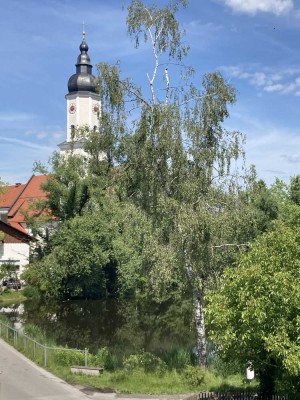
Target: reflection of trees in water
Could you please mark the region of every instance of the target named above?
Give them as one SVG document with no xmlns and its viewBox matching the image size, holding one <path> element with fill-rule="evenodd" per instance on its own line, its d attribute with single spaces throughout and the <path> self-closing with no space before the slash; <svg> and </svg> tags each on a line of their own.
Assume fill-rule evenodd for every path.
<svg viewBox="0 0 300 400">
<path fill-rule="evenodd" d="M 191 348 L 195 340 L 191 312 L 191 306 L 190 301 L 186 301 L 160 304 L 144 301 L 138 304 L 137 301 L 108 299 L 104 301 L 98 300 L 55 302 L 37 302 L 31 301 L 25 303 L 24 311 L 20 318 L 23 324 L 31 323 L 38 326 L 45 332 L 47 336 L 58 344 L 76 348 L 88 347 L 93 352 L 102 347 L 107 346 L 119 354 L 129 354 L 141 350 L 159 353 L 174 348 Z"/>
<path fill-rule="evenodd" d="M 120 304 L 119 312 L 122 312 L 125 321 L 116 333 L 116 347 L 124 354 L 129 354 L 142 350 L 158 353 L 175 348 L 191 348 L 195 342 L 191 311 L 192 309 L 190 301 L 185 300 L 180 302 L 157 304 L 150 302 L 144 302 L 140 303 L 134 302 L 124 302 Z"/>
<path fill-rule="evenodd" d="M 24 311 L 24 305 L 22 304 L 8 304 L 10 305 L 1 306 L 0 309 L 0 314 L 6 316 L 10 321 L 14 323 L 18 323 L 20 319 L 20 315 L 22 315 Z"/>
<path fill-rule="evenodd" d="M 81 301 L 51 302 L 45 303 L 31 304 L 29 308 L 25 307 L 25 312 L 23 318 L 25 324 L 29 323 L 37 325 L 46 332 L 47 336 L 52 339 L 58 344 L 76 348 L 83 348 L 87 347 L 92 351 L 104 346 L 110 346 L 110 342 L 113 338 L 116 328 L 116 324 L 121 323 L 117 317 L 116 302 L 93 300 L 88 301 Z"/>
</svg>

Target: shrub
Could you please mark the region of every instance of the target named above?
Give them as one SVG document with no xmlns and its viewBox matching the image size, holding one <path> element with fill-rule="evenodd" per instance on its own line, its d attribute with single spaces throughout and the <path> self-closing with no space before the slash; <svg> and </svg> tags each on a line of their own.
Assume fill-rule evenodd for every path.
<svg viewBox="0 0 300 400">
<path fill-rule="evenodd" d="M 195 365 L 196 361 L 196 357 L 194 353 L 190 351 L 183 349 L 173 349 L 169 351 L 164 353 L 161 357 L 166 363 L 169 368 L 171 369 L 175 369 L 180 370 L 185 368 L 186 366 L 191 365 Z"/>
<path fill-rule="evenodd" d="M 128 371 L 132 371 L 140 369 L 146 372 L 157 372 L 162 373 L 166 371 L 167 367 L 166 363 L 160 358 L 149 352 L 142 352 L 142 353 L 131 355 L 124 361 L 124 368 Z"/>
<path fill-rule="evenodd" d="M 62 348 L 61 350 L 57 350 L 56 349 L 54 358 L 56 363 L 61 366 L 82 365 L 84 365 L 84 354 L 81 352 Z"/>
<path fill-rule="evenodd" d="M 40 294 L 37 288 L 32 286 L 26 286 L 23 290 L 23 295 L 28 298 L 38 300 L 40 298 Z"/>
<path fill-rule="evenodd" d="M 205 373 L 203 369 L 202 369 L 198 366 L 187 366 L 184 371 L 183 376 L 183 378 L 189 385 L 194 386 L 200 386 L 204 381 L 205 377 Z"/>
<path fill-rule="evenodd" d="M 91 364 L 98 366 L 104 367 L 105 369 L 113 371 L 114 370 L 120 365 L 118 358 L 113 354 L 110 351 L 107 347 L 104 347 L 99 349 L 96 355 L 91 357 Z"/>
</svg>

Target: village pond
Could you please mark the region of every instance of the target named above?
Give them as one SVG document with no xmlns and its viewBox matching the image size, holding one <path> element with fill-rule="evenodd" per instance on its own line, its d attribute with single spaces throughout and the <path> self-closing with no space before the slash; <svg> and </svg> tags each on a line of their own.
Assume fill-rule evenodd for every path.
<svg viewBox="0 0 300 400">
<path fill-rule="evenodd" d="M 35 326 L 44 333 L 47 339 L 59 345 L 81 349 L 88 348 L 90 352 L 96 353 L 99 348 L 107 347 L 113 352 L 122 357 L 142 351 L 147 351 L 159 354 L 177 349 L 191 350 L 195 343 L 195 331 L 192 319 L 192 309 L 190 301 L 173 302 L 168 304 L 141 304 L 131 300 L 118 300 L 110 298 L 105 300 L 86 300 L 58 302 L 27 301 L 20 304 L 0 306 L 0 314 L 4 314 L 12 322 L 16 328 L 21 329 L 25 326 Z"/>
</svg>

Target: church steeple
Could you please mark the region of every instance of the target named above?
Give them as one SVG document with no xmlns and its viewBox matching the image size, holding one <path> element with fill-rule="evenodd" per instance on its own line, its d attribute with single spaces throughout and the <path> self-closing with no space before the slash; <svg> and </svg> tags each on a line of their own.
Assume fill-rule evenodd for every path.
<svg viewBox="0 0 300 400">
<path fill-rule="evenodd" d="M 91 92 L 96 93 L 96 78 L 92 74 L 92 66 L 88 52 L 89 48 L 85 40 L 85 33 L 83 30 L 83 35 L 82 42 L 79 47 L 80 53 L 77 59 L 76 68 L 76 73 L 69 78 L 68 85 L 68 89 L 69 93 L 80 91 L 87 91 Z"/>
<path fill-rule="evenodd" d="M 80 53 L 77 58 L 76 69 L 76 73 L 71 76 L 68 81 L 68 92 L 66 96 L 67 106 L 67 140 L 59 145 L 61 154 L 67 154 L 71 151 L 74 153 L 84 155 L 84 138 L 80 138 L 75 134 L 78 129 L 83 127 L 92 130 L 98 130 L 99 122 L 98 116 L 100 108 L 100 97 L 97 93 L 96 79 L 92 73 L 92 66 L 88 52 L 89 47 L 86 42 L 84 29 L 83 28 L 82 41 L 79 47 Z"/>
</svg>

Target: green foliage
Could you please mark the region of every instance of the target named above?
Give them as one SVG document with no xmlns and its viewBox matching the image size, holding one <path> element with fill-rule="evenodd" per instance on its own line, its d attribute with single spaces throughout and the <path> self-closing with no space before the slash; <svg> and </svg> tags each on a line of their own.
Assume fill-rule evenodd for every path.
<svg viewBox="0 0 300 400">
<path fill-rule="evenodd" d="M 274 230 L 260 237 L 251 248 L 248 254 L 241 257 L 238 266 L 226 269 L 224 276 L 221 280 L 217 289 L 207 295 L 208 305 L 206 312 L 209 323 L 209 334 L 212 340 L 221 350 L 221 354 L 228 359 L 235 359 L 245 366 L 249 360 L 253 361 L 255 369 L 259 374 L 263 386 L 268 385 L 267 391 L 273 389 L 275 381 L 282 381 L 285 375 L 299 379 L 300 374 L 299 319 L 298 312 L 300 305 L 299 287 L 300 281 L 300 230 L 278 221 L 274 226 Z"/>
<path fill-rule="evenodd" d="M 104 268 L 108 266 L 111 260 L 110 227 L 104 217 L 104 215 L 96 214 L 87 214 L 81 217 L 76 217 L 62 224 L 53 237 L 53 251 L 40 261 L 30 265 L 24 275 L 24 277 L 29 284 L 36 286 L 48 296 L 79 297 L 98 297 L 106 293 L 106 280 Z"/>
<path fill-rule="evenodd" d="M 37 288 L 32 286 L 26 286 L 23 290 L 23 295 L 28 298 L 35 300 L 38 300 L 40 298 L 40 294 Z"/>
<path fill-rule="evenodd" d="M 16 265 L 13 263 L 8 262 L 0 265 L 0 280 L 4 278 L 7 279 L 14 278 L 12 279 L 17 279 Z"/>
<path fill-rule="evenodd" d="M 244 374 L 245 369 L 245 365 L 241 365 L 240 360 L 235 359 L 231 358 L 229 361 L 221 357 L 222 352 L 216 348 L 210 348 L 210 354 L 208 362 L 209 369 L 213 371 L 218 375 L 225 377 L 229 375 L 242 374 Z"/>
<path fill-rule="evenodd" d="M 15 303 L 15 304 L 23 302 L 27 298 L 23 295 L 23 291 L 21 290 L 16 291 L 14 290 L 9 289 L 6 287 L 2 287 L 3 290 L 0 295 L 0 302 Z"/>
<path fill-rule="evenodd" d="M 195 365 L 196 363 L 196 356 L 193 351 L 189 351 L 182 349 L 177 349 L 175 348 L 171 350 L 166 352 L 165 352 L 160 356 L 164 360 L 170 370 L 171 369 L 182 370 L 188 366 Z"/>
<path fill-rule="evenodd" d="M 272 221 L 278 218 L 279 214 L 279 206 L 278 201 L 270 189 L 268 189 L 264 181 L 261 180 L 254 182 L 252 190 L 250 194 L 251 201 L 257 213 L 257 229 L 261 232 L 266 232 L 270 227 Z"/>
<path fill-rule="evenodd" d="M 188 383 L 189 384 L 192 386 L 199 387 L 204 381 L 205 377 L 205 373 L 203 369 L 199 368 L 199 366 L 187 366 L 184 371 L 184 377 Z"/>
<path fill-rule="evenodd" d="M 297 205 L 300 205 L 300 177 L 299 175 L 295 175 L 297 176 L 292 177 L 290 181 L 289 194 L 290 200 Z"/>
<path fill-rule="evenodd" d="M 69 349 L 62 349 L 60 350 L 55 350 L 55 361 L 58 365 L 63 366 L 69 366 L 73 365 L 82 366 L 84 365 L 84 356 L 83 352 L 76 351 Z"/>
<path fill-rule="evenodd" d="M 47 199 L 44 204 L 40 204 L 42 208 L 49 208 L 54 216 L 56 216 L 61 221 L 67 220 L 79 214 L 81 214 L 89 199 L 88 187 L 85 177 L 85 167 L 83 158 L 77 155 L 71 154 L 67 159 L 56 153 L 54 153 L 51 162 L 53 172 L 49 174 L 46 182 L 42 186 L 43 190 L 48 193 Z"/>
<path fill-rule="evenodd" d="M 124 367 L 127 371 L 142 370 L 145 372 L 157 372 L 161 374 L 165 372 L 167 367 L 164 361 L 160 358 L 151 353 L 147 352 L 143 352 L 139 354 L 131 355 L 124 360 Z"/>
<path fill-rule="evenodd" d="M 166 7 L 161 9 L 154 5 L 146 8 L 142 1 L 138 0 L 132 0 L 128 8 L 127 24 L 129 35 L 134 39 L 136 47 L 139 47 L 141 37 L 145 42 L 150 39 L 150 31 L 159 31 L 159 35 L 155 35 L 157 39 L 155 43 L 156 49 L 157 52 L 162 53 L 168 52 L 169 58 L 173 58 L 179 60 L 185 55 L 188 49 L 181 46 L 181 33 L 179 29 L 178 21 L 174 18 L 174 14 L 178 11 L 180 5 L 187 6 L 187 0 L 178 0 L 170 2 Z"/>
<path fill-rule="evenodd" d="M 4 236 L 4 232 L 0 231 L 0 241 L 3 241 L 5 234 Z"/>
<path fill-rule="evenodd" d="M 116 370 L 120 365 L 120 363 L 116 355 L 111 352 L 108 348 L 109 347 L 103 347 L 98 350 L 97 354 L 91 357 L 91 360 L 89 360 L 89 364 L 91 361 L 92 365 L 103 367 L 106 369 L 104 370 L 112 371 Z"/>
<path fill-rule="evenodd" d="M 24 333 L 30 337 L 42 343 L 44 343 L 48 342 L 44 330 L 39 327 L 39 326 L 32 324 L 26 324 L 26 325 L 24 328 Z"/>
</svg>

